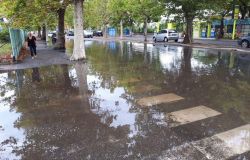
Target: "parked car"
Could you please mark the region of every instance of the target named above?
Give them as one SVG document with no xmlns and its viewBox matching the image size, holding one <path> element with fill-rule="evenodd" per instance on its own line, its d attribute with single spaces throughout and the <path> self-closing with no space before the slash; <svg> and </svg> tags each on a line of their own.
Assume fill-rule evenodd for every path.
<svg viewBox="0 0 250 160">
<path fill-rule="evenodd" d="M 56 33 L 52 33 L 51 40 L 52 40 L 52 44 L 55 44 L 57 40 L 57 36 Z"/>
<path fill-rule="evenodd" d="M 103 35 L 102 31 L 94 31 L 93 34 L 93 36 L 102 37 Z"/>
<path fill-rule="evenodd" d="M 250 47 L 250 34 L 249 32 L 248 36 L 244 36 L 239 38 L 238 43 L 238 44 L 244 48 L 246 48 Z"/>
<path fill-rule="evenodd" d="M 74 32 L 72 31 L 68 31 L 66 35 L 69 36 L 74 36 Z"/>
<path fill-rule="evenodd" d="M 52 31 L 48 33 L 48 37 L 52 37 L 52 35 L 58 33 L 56 31 Z"/>
<path fill-rule="evenodd" d="M 84 30 L 84 38 L 93 38 L 93 32 L 88 30 Z"/>
<path fill-rule="evenodd" d="M 165 29 L 161 30 L 158 34 L 157 32 L 153 37 L 154 42 L 161 41 L 168 42 L 170 40 L 175 40 L 173 41 L 178 42 L 179 37 L 179 33 L 177 31 L 170 29 Z"/>
</svg>

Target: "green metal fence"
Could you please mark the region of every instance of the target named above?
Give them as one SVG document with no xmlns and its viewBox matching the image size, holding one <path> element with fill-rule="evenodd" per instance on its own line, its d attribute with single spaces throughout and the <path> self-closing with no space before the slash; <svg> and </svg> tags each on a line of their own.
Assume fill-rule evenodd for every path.
<svg viewBox="0 0 250 160">
<path fill-rule="evenodd" d="M 17 29 L 9 28 L 10 39 L 11 41 L 12 51 L 12 55 L 13 59 L 15 59 L 19 56 L 20 52 L 20 50 L 23 46 L 25 42 L 25 40 L 27 36 L 27 32 L 23 30 L 19 29 Z"/>
</svg>

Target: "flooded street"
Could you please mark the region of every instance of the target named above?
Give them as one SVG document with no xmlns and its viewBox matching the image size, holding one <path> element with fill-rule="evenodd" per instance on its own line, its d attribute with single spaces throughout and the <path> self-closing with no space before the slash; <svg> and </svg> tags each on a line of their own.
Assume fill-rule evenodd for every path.
<svg viewBox="0 0 250 160">
<path fill-rule="evenodd" d="M 58 65 L 5 72 L 0 72 L 0 160 L 14 159 L 35 160 L 47 160 L 51 159 L 80 160 L 157 159 L 184 160 L 229 159 L 246 160 L 250 159 L 250 54 L 236 53 L 228 51 L 223 51 L 156 44 L 148 44 L 125 42 L 102 42 L 86 41 L 87 63 L 79 62 L 72 65 Z"/>
</svg>

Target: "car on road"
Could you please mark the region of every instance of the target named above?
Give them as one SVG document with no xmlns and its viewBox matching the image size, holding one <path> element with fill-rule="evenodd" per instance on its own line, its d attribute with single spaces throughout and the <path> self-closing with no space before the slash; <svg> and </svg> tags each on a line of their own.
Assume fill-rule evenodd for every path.
<svg viewBox="0 0 250 160">
<path fill-rule="evenodd" d="M 93 38 L 93 32 L 89 30 L 84 30 L 84 38 Z"/>
<path fill-rule="evenodd" d="M 249 48 L 250 46 L 250 34 L 249 32 L 248 36 L 244 36 L 239 38 L 238 43 L 238 44 L 244 48 Z"/>
<path fill-rule="evenodd" d="M 103 35 L 102 31 L 98 30 L 100 31 L 95 31 L 93 32 L 93 36 L 100 37 L 104 36 Z"/>
<path fill-rule="evenodd" d="M 179 33 L 175 30 L 171 29 L 165 29 L 161 30 L 158 34 L 157 32 L 153 37 L 154 42 L 162 41 L 167 42 L 170 40 L 175 40 L 173 41 L 178 42 L 179 37 Z"/>
<path fill-rule="evenodd" d="M 65 34 L 68 36 L 74 36 L 74 32 L 73 31 L 69 31 Z"/>
</svg>

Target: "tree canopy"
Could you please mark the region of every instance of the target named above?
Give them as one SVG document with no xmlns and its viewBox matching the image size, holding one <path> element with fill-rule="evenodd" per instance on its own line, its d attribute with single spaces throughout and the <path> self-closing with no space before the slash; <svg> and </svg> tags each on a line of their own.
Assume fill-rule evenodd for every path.
<svg viewBox="0 0 250 160">
<path fill-rule="evenodd" d="M 99 29 L 103 29 L 105 33 L 108 26 L 124 26 L 131 27 L 136 24 L 144 23 L 144 31 L 145 39 L 146 41 L 147 29 L 147 23 L 160 21 L 162 15 L 172 15 L 178 19 L 184 19 L 186 28 L 186 34 L 184 43 L 192 43 L 192 38 L 193 20 L 196 18 L 202 19 L 208 15 L 208 13 L 212 13 L 220 19 L 223 19 L 223 17 L 232 13 L 234 1 L 239 7 L 242 19 L 249 17 L 250 9 L 250 1 L 248 0 L 192 0 L 116 0 L 85 0 L 83 7 L 84 12 L 83 17 L 84 28 Z M 63 42 L 62 34 L 64 30 L 63 25 L 70 29 L 74 27 L 73 20 L 74 19 L 73 12 L 73 0 L 2 0 L 1 3 L 0 15 L 9 19 L 12 27 L 25 28 L 30 30 L 34 30 L 46 24 L 48 28 L 55 29 L 57 25 L 60 34 L 59 39 Z"/>
</svg>

